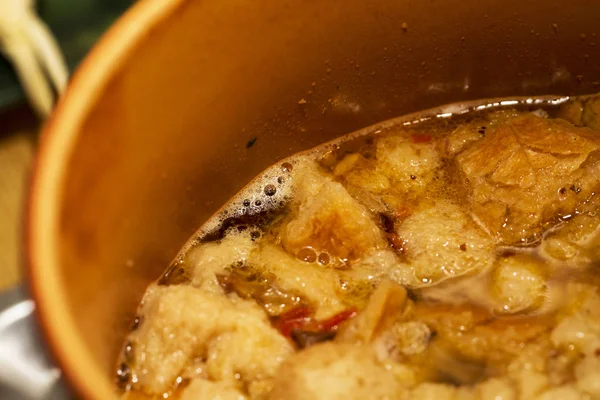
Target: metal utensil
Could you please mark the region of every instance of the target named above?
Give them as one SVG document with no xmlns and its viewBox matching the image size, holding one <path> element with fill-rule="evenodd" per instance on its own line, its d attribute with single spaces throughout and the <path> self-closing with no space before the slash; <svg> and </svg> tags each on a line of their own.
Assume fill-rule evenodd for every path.
<svg viewBox="0 0 600 400">
<path fill-rule="evenodd" d="M 35 306 L 32 300 L 28 299 L 22 288 L 17 288 L 0 294 L 0 399 L 49 400 L 68 399 L 72 398 L 61 378 L 61 371 L 53 365 L 43 346 L 38 333 L 38 328 L 33 315 Z"/>
</svg>

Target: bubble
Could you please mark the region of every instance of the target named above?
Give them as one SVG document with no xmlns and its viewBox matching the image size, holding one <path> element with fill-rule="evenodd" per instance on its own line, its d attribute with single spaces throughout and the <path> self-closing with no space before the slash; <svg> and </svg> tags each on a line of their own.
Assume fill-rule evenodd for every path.
<svg viewBox="0 0 600 400">
<path fill-rule="evenodd" d="M 323 265 L 327 265 L 330 261 L 330 256 L 326 253 L 320 253 L 318 257 L 318 260 L 319 264 Z"/>
<path fill-rule="evenodd" d="M 317 257 L 316 252 L 310 247 L 305 247 L 297 252 L 296 257 L 297 255 L 297 258 L 303 261 L 311 263 L 316 261 Z"/>
<path fill-rule="evenodd" d="M 281 167 L 283 172 L 291 172 L 293 168 L 291 163 L 286 162 L 284 163 L 283 163 Z"/>
<path fill-rule="evenodd" d="M 274 185 L 270 184 L 268 185 L 266 185 L 264 189 L 264 193 L 268 196 L 272 196 L 276 194 L 277 190 L 277 189 Z"/>
<path fill-rule="evenodd" d="M 261 233 L 258 231 L 252 231 L 250 235 L 251 236 L 251 240 L 256 240 L 261 237 Z"/>
<path fill-rule="evenodd" d="M 278 183 L 281 184 L 285 183 L 285 178 L 283 176 L 279 176 L 277 180 Z"/>
<path fill-rule="evenodd" d="M 243 205 L 244 207 L 248 207 L 252 204 L 251 203 L 249 199 L 244 199 L 243 201 Z"/>
</svg>

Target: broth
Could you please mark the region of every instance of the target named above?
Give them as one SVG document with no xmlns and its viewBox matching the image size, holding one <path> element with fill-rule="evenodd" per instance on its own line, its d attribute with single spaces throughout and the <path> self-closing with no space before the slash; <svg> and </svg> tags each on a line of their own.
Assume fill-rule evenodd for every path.
<svg viewBox="0 0 600 400">
<path fill-rule="evenodd" d="M 449 105 L 437 110 L 391 120 L 278 162 L 260 175 L 229 202 L 195 234 L 164 274 L 148 288 L 119 361 L 117 383 L 126 398 L 234 398 L 238 399 L 379 398 L 544 399 L 595 398 L 600 396 L 600 303 L 599 291 L 600 230 L 596 192 L 600 189 L 600 96 L 576 98 L 556 97 L 484 101 L 467 105 Z"/>
</svg>

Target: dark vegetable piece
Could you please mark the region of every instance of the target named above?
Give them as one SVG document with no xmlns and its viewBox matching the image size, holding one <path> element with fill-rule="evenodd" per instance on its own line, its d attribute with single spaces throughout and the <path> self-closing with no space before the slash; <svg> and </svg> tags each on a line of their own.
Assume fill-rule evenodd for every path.
<svg viewBox="0 0 600 400">
<path fill-rule="evenodd" d="M 380 216 L 383 227 L 386 233 L 394 233 L 395 231 L 395 227 L 394 220 L 389 216 L 384 213 L 380 213 Z"/>
<path fill-rule="evenodd" d="M 332 331 L 320 332 L 316 332 L 306 331 L 298 329 L 291 330 L 291 337 L 299 349 L 303 349 L 322 342 L 334 340 L 336 332 Z"/>
<path fill-rule="evenodd" d="M 231 266 L 229 274 L 217 274 L 216 277 L 219 284 L 227 293 L 235 292 L 240 297 L 246 299 L 253 299 L 267 311 L 272 316 L 278 315 L 281 310 L 281 306 L 286 307 L 283 309 L 292 309 L 290 312 L 298 308 L 306 300 L 298 293 L 285 291 L 279 287 L 276 281 L 276 277 L 271 274 L 265 274 L 248 265 Z"/>
</svg>

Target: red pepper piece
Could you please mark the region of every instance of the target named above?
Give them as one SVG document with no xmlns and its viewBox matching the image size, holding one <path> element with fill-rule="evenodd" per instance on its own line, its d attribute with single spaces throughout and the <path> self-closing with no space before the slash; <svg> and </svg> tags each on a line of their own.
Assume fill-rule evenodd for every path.
<svg viewBox="0 0 600 400">
<path fill-rule="evenodd" d="M 345 310 L 323 321 L 317 321 L 313 319 L 313 310 L 307 307 L 301 307 L 291 310 L 280 315 L 276 325 L 277 329 L 286 337 L 291 338 L 293 330 L 299 330 L 309 332 L 335 332 L 340 324 L 357 315 L 358 310 L 355 308 Z"/>
<path fill-rule="evenodd" d="M 300 329 L 307 325 L 310 322 L 311 318 L 310 318 L 313 313 L 311 309 L 307 307 L 299 307 L 284 313 L 280 315 L 277 323 L 277 327 L 285 337 L 290 337 L 292 330 L 296 329 Z"/>
</svg>

